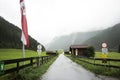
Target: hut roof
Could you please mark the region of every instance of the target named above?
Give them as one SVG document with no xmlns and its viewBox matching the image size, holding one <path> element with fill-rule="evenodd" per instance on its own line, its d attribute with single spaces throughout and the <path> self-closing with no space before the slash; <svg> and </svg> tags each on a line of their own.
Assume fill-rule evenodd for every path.
<svg viewBox="0 0 120 80">
<path fill-rule="evenodd" d="M 90 46 L 86 45 L 71 45 L 70 48 L 88 48 Z"/>
</svg>

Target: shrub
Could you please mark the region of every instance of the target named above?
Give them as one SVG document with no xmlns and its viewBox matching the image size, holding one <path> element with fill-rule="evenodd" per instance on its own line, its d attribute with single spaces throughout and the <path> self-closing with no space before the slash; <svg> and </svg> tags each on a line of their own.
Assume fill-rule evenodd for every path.
<svg viewBox="0 0 120 80">
<path fill-rule="evenodd" d="M 86 56 L 89 57 L 94 57 L 95 53 L 95 51 L 94 47 L 91 46 L 87 48 L 86 52 Z"/>
</svg>

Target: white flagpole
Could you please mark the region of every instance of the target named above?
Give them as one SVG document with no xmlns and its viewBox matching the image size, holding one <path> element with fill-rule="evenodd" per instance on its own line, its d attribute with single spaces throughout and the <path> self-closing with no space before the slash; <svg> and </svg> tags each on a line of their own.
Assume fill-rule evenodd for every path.
<svg viewBox="0 0 120 80">
<path fill-rule="evenodd" d="M 28 35 L 27 22 L 25 13 L 25 9 L 24 0 L 20 0 L 21 14 L 21 18 L 22 28 L 22 32 L 21 41 L 23 42 L 22 51 L 22 56 L 24 60 L 25 56 L 25 46 L 26 44 L 28 48 L 29 44 L 28 38 L 29 36 Z M 23 61 L 23 66 L 25 63 L 25 61 Z"/>
<path fill-rule="evenodd" d="M 23 42 L 22 53 L 23 60 L 25 58 L 25 46 Z M 25 65 L 25 62 L 23 61 L 23 65 Z"/>
</svg>

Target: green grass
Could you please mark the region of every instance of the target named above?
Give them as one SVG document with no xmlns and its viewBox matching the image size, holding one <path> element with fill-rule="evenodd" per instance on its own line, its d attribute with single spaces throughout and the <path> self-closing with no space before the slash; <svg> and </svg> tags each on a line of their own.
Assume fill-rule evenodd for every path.
<svg viewBox="0 0 120 80">
<path fill-rule="evenodd" d="M 63 52 L 63 50 L 58 50 L 58 54 L 62 54 Z"/>
<path fill-rule="evenodd" d="M 0 60 L 8 60 L 8 59 L 18 59 L 18 58 L 22 58 L 22 50 L 21 49 L 0 49 Z M 33 50 L 25 50 L 25 58 L 27 58 L 27 57 L 38 57 L 38 53 L 36 51 L 33 51 Z M 4 70 L 11 68 L 16 67 L 16 64 L 10 64 L 10 65 L 7 65 L 5 66 Z M 2 77 L 0 77 L 0 80 L 8 80 L 6 79 L 9 75 L 6 75 Z M 46 52 L 42 52 L 40 56 L 46 56 Z M 42 72 L 43 73 L 45 71 L 46 68 L 41 68 L 44 69 Z M 43 66 L 43 67 L 45 67 L 45 66 L 49 66 L 45 64 L 44 66 L 43 65 L 41 67 Z M 26 62 L 24 63 L 29 63 L 29 61 Z M 20 64 L 21 66 L 23 63 Z M 50 63 L 48 63 L 50 65 Z M 6 76 L 7 76 L 7 77 Z"/>
<path fill-rule="evenodd" d="M 22 49 L 0 49 L 0 60 L 14 59 L 22 58 Z M 25 55 L 26 59 L 28 57 L 37 57 L 38 55 L 39 54 L 35 51 L 31 50 L 25 50 Z M 42 52 L 41 55 L 41 56 L 45 56 L 46 54 L 46 52 Z"/>
<path fill-rule="evenodd" d="M 0 80 L 9 80 L 11 79 L 9 78 L 13 78 L 11 80 L 14 80 L 13 79 L 15 77 L 17 78 L 15 80 L 36 80 L 40 79 L 42 75 L 46 72 L 50 65 L 56 60 L 57 56 L 55 57 L 54 57 L 48 62 L 44 64 L 39 67 L 33 66 L 35 67 L 30 66 L 32 67 L 23 68 L 25 69 L 20 70 L 18 74 L 14 73 L 8 74 L 0 77 Z"/>
<path fill-rule="evenodd" d="M 74 61 L 75 62 L 79 64 L 85 68 L 91 71 L 92 72 L 96 73 L 97 74 L 109 76 L 111 76 L 115 77 L 120 78 L 119 74 L 120 76 L 120 69 L 110 68 L 109 68 L 102 66 L 97 66 L 89 64 L 86 63 L 81 61 L 77 58 L 72 58 L 71 56 L 67 55 L 67 57 L 68 57 Z M 108 58 L 116 59 L 120 59 L 120 53 L 114 52 L 109 52 L 108 54 Z M 95 57 L 96 58 L 101 58 L 101 54 L 103 53 L 100 52 L 96 52 Z M 120 62 L 110 62 L 110 65 L 113 65 L 120 66 Z M 94 63 L 94 61 L 92 60 L 81 58 L 80 59 Z M 103 64 L 102 61 L 95 61 L 95 63 L 99 64 Z M 107 64 L 109 64 L 108 62 Z"/>
<path fill-rule="evenodd" d="M 114 52 L 109 52 L 108 54 L 108 58 L 115 59 L 120 59 L 120 53 Z M 118 66 L 120 66 L 120 62 L 110 61 L 110 63 L 108 62 L 107 64 Z M 96 52 L 95 57 L 96 58 L 101 58 L 101 54 L 103 53 L 100 52 Z M 85 58 L 80 58 L 80 59 L 94 63 L 94 60 L 84 59 Z M 98 60 L 96 60 L 95 63 L 99 64 L 103 64 L 102 61 Z M 69 55 L 68 54 L 68 56 L 69 56 Z"/>
<path fill-rule="evenodd" d="M 118 78 L 120 78 L 119 74 L 120 76 L 120 69 L 110 68 L 109 68 L 102 66 L 97 66 L 85 63 L 86 62 L 83 62 L 76 58 L 69 57 L 71 60 L 79 64 L 88 70 L 96 74 L 108 76 L 112 76 Z"/>
<path fill-rule="evenodd" d="M 108 52 L 108 58 L 116 59 L 120 59 L 120 53 L 114 52 Z M 100 52 L 96 52 L 95 57 L 96 58 L 101 58 L 101 54 L 103 53 Z"/>
<path fill-rule="evenodd" d="M 0 61 L 3 60 L 15 59 L 22 58 L 22 50 L 20 49 L 0 49 Z M 38 53 L 32 50 L 25 50 L 25 58 L 30 57 L 38 57 Z M 7 65 L 4 66 L 4 70 L 10 69 L 11 68 L 16 67 L 16 62 L 15 64 L 11 64 Z M 46 56 L 46 52 L 42 52 L 40 56 Z M 25 61 L 26 64 L 31 62 L 29 61 Z M 23 62 L 20 62 L 20 65 L 23 65 Z"/>
<path fill-rule="evenodd" d="M 39 67 L 35 67 L 37 68 L 31 67 L 25 68 L 25 69 L 20 71 L 17 77 L 17 80 L 35 80 L 40 79 L 42 75 L 46 72 L 50 65 L 56 60 L 57 56 L 53 58 L 50 60 L 50 61 L 45 64 L 44 64 Z"/>
<path fill-rule="evenodd" d="M 120 53 L 114 52 L 109 52 L 107 56 L 109 57 L 107 58 L 116 59 L 120 59 Z M 120 66 L 120 62 L 118 62 L 110 61 L 111 66 L 112 65 Z M 100 52 L 96 52 L 95 57 L 96 58 L 101 58 L 101 54 L 103 53 Z M 102 62 L 100 61 L 96 61 L 96 63 L 102 64 Z M 107 63 L 108 65 L 109 63 L 109 62 Z M 90 61 L 90 60 L 89 59 L 89 61 Z"/>
</svg>

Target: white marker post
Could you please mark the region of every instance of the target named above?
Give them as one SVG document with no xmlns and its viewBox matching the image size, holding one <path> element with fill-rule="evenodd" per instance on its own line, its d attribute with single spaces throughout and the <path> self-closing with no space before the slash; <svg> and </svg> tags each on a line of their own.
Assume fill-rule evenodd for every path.
<svg viewBox="0 0 120 80">
<path fill-rule="evenodd" d="M 40 45 L 37 46 L 38 58 L 39 56 L 38 62 L 38 66 L 40 66 L 40 54 L 42 50 L 42 46 Z"/>
</svg>

